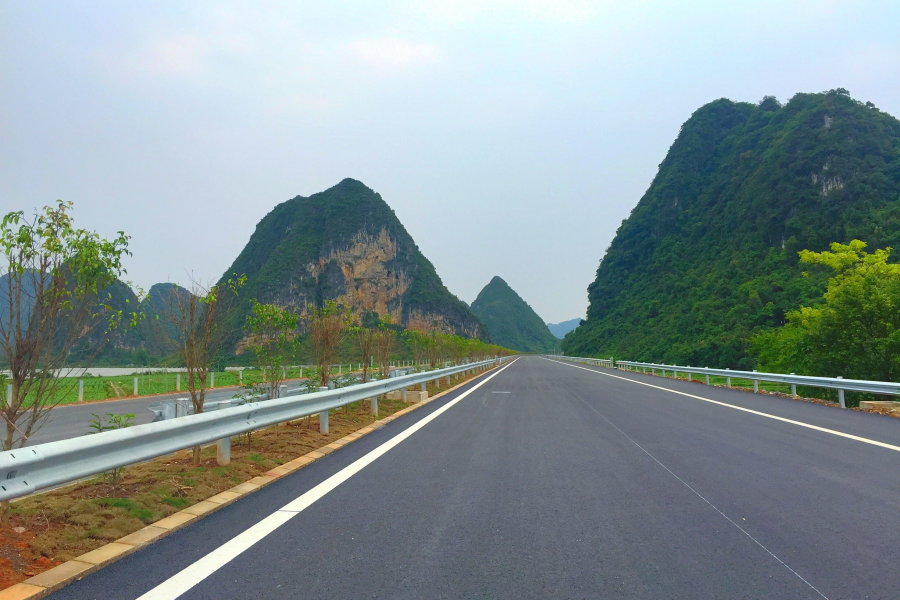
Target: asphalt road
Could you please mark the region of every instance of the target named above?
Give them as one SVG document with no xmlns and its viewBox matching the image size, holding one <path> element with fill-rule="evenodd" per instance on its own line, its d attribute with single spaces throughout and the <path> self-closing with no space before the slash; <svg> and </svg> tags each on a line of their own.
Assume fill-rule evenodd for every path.
<svg viewBox="0 0 900 600">
<path fill-rule="evenodd" d="M 45 422 L 41 426 L 29 439 L 27 446 L 76 437 L 92 433 L 89 426 L 94 414 L 102 416 L 107 413 L 124 414 L 135 414 L 134 425 L 150 423 L 155 416 L 148 408 L 153 401 L 173 398 L 190 397 L 186 391 L 181 393 L 77 404 L 60 405 L 50 411 Z M 207 401 L 225 400 L 233 397 L 242 388 L 232 387 L 209 392 L 206 397 Z M 295 391 L 301 386 L 295 381 L 289 381 L 287 389 L 288 393 Z"/>
<path fill-rule="evenodd" d="M 472 392 L 475 382 L 395 421 L 282 480 L 52 595 L 53 599 L 165 599 L 428 598 L 852 599 L 900 597 L 900 420 L 784 399 L 603 369 L 582 368 L 535 357 L 519 359 Z"/>
</svg>

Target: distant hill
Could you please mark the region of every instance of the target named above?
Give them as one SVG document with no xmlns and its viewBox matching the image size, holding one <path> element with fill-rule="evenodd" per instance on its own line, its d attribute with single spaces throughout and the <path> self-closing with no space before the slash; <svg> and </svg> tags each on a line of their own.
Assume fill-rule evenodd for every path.
<svg viewBox="0 0 900 600">
<path fill-rule="evenodd" d="M 547 327 L 554 336 L 560 339 L 564 338 L 565 335 L 576 328 L 579 324 L 581 320 L 580 317 L 555 324 L 547 323 Z"/>
<path fill-rule="evenodd" d="M 251 298 L 289 308 L 304 315 L 309 304 L 320 305 L 326 300 L 337 299 L 356 315 L 373 311 L 382 316 L 390 314 L 395 322 L 407 327 L 439 331 L 488 340 L 486 328 L 470 309 L 446 288 L 430 262 L 422 254 L 393 211 L 379 195 L 359 181 L 346 178 L 336 186 L 308 197 L 299 196 L 278 205 L 259 222 L 254 233 L 223 278 L 235 273 L 248 276 L 239 302 L 227 317 L 236 334 L 231 345 L 240 349 L 240 329 L 247 318 Z"/>
<path fill-rule="evenodd" d="M 522 298 L 500 277 L 495 276 L 482 290 L 471 306 L 472 311 L 483 321 L 493 342 L 508 348 L 525 352 L 550 352 L 555 350 L 559 344 L 544 322 Z"/>
<path fill-rule="evenodd" d="M 784 313 L 821 298 L 828 274 L 814 271 L 805 277 L 796 252 L 802 249 L 823 250 L 831 243 L 862 239 L 872 249 L 900 245 L 900 121 L 869 104 L 853 100 L 844 89 L 816 94 L 797 94 L 783 107 L 771 96 L 756 104 L 717 100 L 698 109 L 683 125 L 647 192 L 618 230 L 588 290 L 590 304 L 585 323 L 564 339 L 563 350 L 569 355 L 598 355 L 714 367 L 753 368 L 755 361 L 748 351 L 748 338 L 759 330 L 784 325 Z"/>
</svg>

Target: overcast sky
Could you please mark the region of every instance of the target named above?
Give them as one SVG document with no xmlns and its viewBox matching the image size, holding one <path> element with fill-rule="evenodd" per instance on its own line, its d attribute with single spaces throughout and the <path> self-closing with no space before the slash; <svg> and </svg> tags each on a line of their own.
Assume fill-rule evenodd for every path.
<svg viewBox="0 0 900 600">
<path fill-rule="evenodd" d="M 32 210 L 60 198 L 75 202 L 77 224 L 110 235 L 121 228 L 133 237 L 128 277 L 145 288 L 159 281 L 185 282 L 189 271 L 204 279 L 216 279 L 228 268 L 263 216 L 281 201 L 327 189 L 346 177 L 357 178 L 384 196 L 452 292 L 469 303 L 494 274 L 502 276 L 548 322 L 585 316 L 586 289 L 617 228 L 644 193 L 683 122 L 701 105 L 721 97 L 754 102 L 771 93 L 784 102 L 794 94 L 840 87 L 894 115 L 900 115 L 900 5 L 899 1 L 699 2 L 568 2 L 564 0 L 432 2 L 48 2 L 0 0 L 0 212 Z"/>
</svg>

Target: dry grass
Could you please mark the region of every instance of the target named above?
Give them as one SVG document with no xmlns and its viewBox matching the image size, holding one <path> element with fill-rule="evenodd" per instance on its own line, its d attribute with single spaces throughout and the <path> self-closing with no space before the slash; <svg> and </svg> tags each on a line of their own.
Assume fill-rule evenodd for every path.
<svg viewBox="0 0 900 600">
<path fill-rule="evenodd" d="M 11 511 L 10 530 L 0 532 L 0 589 L 10 586 L 51 567 L 134 532 L 162 518 L 266 472 L 299 456 L 326 445 L 374 422 L 368 402 L 352 404 L 332 412 L 329 418 L 330 432 L 324 435 L 318 431 L 318 417 L 306 418 L 232 439 L 232 462 L 226 466 L 217 466 L 214 446 L 203 449 L 201 466 L 194 467 L 188 450 L 126 468 L 118 486 L 112 486 L 108 475 L 54 491 L 29 497 L 13 503 Z M 388 416 L 408 406 L 404 402 L 381 399 L 379 403 L 379 417 Z M 443 379 L 444 385 L 438 389 L 429 384 L 429 392 L 432 396 L 449 388 Z"/>
</svg>

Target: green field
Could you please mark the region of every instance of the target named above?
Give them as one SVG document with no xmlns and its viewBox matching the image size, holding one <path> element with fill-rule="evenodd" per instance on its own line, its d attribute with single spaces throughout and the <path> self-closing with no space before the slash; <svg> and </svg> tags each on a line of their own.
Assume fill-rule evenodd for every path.
<svg viewBox="0 0 900 600">
<path fill-rule="evenodd" d="M 186 392 L 187 386 L 186 375 L 181 373 L 180 390 L 177 389 L 178 374 L 172 371 L 110 377 L 100 376 L 85 376 L 81 378 L 83 382 L 83 402 L 129 397 L 134 397 L 134 383 L 137 378 L 138 396 L 172 393 L 179 391 Z M 213 377 L 215 388 L 231 387 L 261 383 L 261 371 L 253 369 L 245 369 L 241 379 L 236 371 L 216 371 Z M 78 402 L 78 378 L 66 378 L 59 389 L 55 402 L 62 404 Z M 286 369 L 286 379 L 296 379 L 301 377 L 301 368 Z M 348 364 L 332 367 L 332 374 L 347 373 Z M 305 365 L 302 369 L 302 377 L 308 377 L 312 368 Z M 358 370 L 358 363 L 354 363 L 354 368 Z"/>
</svg>

